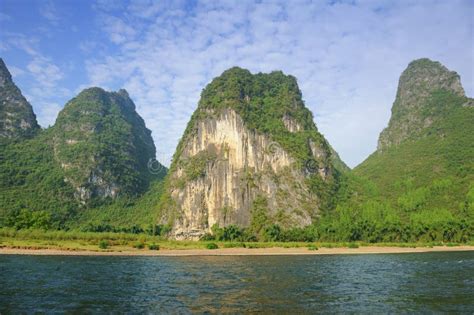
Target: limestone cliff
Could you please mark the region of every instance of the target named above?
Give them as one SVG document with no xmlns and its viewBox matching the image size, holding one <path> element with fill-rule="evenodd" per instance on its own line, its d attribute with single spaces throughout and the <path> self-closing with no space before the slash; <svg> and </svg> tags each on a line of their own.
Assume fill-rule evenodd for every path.
<svg viewBox="0 0 474 315">
<path fill-rule="evenodd" d="M 178 239 L 197 239 L 210 232 L 213 225 L 224 227 L 232 224 L 257 230 L 266 224 L 275 223 L 284 227 L 303 226 L 310 224 L 330 202 L 330 198 L 336 189 L 339 171 L 333 167 L 331 149 L 327 142 L 317 130 L 310 112 L 304 105 L 295 78 L 279 72 L 253 75 L 246 70 L 233 67 L 211 82 L 202 93 L 200 102 L 177 149 L 166 183 L 166 189 L 162 201 L 162 223 L 172 225 L 171 237 Z"/>
<path fill-rule="evenodd" d="M 11 75 L 2 59 L 0 57 L 0 138 L 17 138 L 30 137 L 36 134 L 40 129 L 33 111 L 32 107 L 22 94 L 18 87 L 13 82 Z"/>
<path fill-rule="evenodd" d="M 396 98 L 392 108 L 392 113 L 388 127 L 384 129 L 380 135 L 378 143 L 378 151 L 382 151 L 389 147 L 398 145 L 405 140 L 411 137 L 416 136 L 424 129 L 431 126 L 440 116 L 441 111 L 436 108 L 429 102 L 435 92 L 447 91 L 461 97 L 465 96 L 463 88 L 460 82 L 460 77 L 456 72 L 450 71 L 440 63 L 425 58 L 411 62 L 401 76 L 399 82 Z"/>
<path fill-rule="evenodd" d="M 107 92 L 99 88 L 91 88 L 83 91 L 76 97 L 67 103 L 64 108 L 59 114 L 53 129 L 54 154 L 65 173 L 65 180 L 75 186 L 77 199 L 84 203 L 93 200 L 101 200 L 105 198 L 115 198 L 120 195 L 136 195 L 146 190 L 151 179 L 165 174 L 154 174 L 153 170 L 148 167 L 150 162 L 159 163 L 155 160 L 155 147 L 151 135 L 151 131 L 147 129 L 143 120 L 135 110 L 135 105 L 124 89 L 117 92 Z"/>
</svg>

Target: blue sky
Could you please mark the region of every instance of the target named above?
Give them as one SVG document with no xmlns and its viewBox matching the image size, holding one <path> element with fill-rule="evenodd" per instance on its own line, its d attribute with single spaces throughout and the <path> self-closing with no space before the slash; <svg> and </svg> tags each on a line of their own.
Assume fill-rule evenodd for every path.
<svg viewBox="0 0 474 315">
<path fill-rule="evenodd" d="M 127 89 L 156 141 L 158 159 L 167 164 L 199 99 L 200 92 L 210 80 L 232 66 L 244 67 L 253 72 L 280 70 L 297 77 L 306 105 L 314 112 L 316 125 L 349 165 L 354 167 L 375 150 L 379 133 L 387 125 L 400 74 L 411 60 L 424 57 L 439 61 L 450 69 L 458 72 L 468 96 L 474 96 L 474 1 L 445 1 L 246 1 L 75 1 L 71 0 L 53 1 L 0 0 L 0 54 L 11 71 L 15 81 L 32 105 L 42 126 L 53 124 L 58 113 L 66 102 L 87 86 L 99 86 L 109 90 Z"/>
</svg>

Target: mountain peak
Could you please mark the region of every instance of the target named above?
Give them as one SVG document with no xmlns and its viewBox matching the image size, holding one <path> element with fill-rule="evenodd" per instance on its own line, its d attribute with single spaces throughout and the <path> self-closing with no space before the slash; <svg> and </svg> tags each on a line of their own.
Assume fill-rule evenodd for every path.
<svg viewBox="0 0 474 315">
<path fill-rule="evenodd" d="M 117 92 L 107 92 L 101 88 L 93 87 L 82 91 L 74 98 L 66 104 L 63 110 L 59 114 L 54 126 L 55 138 L 55 155 L 65 172 L 67 181 L 71 183 L 76 190 L 76 197 L 85 203 L 93 199 L 115 198 L 120 195 L 136 195 L 145 191 L 151 180 L 164 175 L 165 168 L 156 162 L 159 172 L 155 172 L 149 169 L 149 163 L 155 161 L 155 146 L 149 129 L 147 129 L 144 121 L 135 110 L 135 106 L 124 89 Z"/>
<path fill-rule="evenodd" d="M 304 105 L 301 92 L 298 86 L 296 78 L 290 75 L 286 75 L 281 71 L 275 71 L 268 73 L 260 73 L 252 74 L 249 70 L 238 67 L 232 67 L 211 81 L 202 92 L 199 104 L 199 109 L 216 109 L 231 108 L 243 114 L 247 111 L 262 110 L 262 104 L 253 101 L 258 99 L 260 103 L 264 97 L 279 99 L 272 105 L 279 113 L 282 117 L 286 112 L 291 112 L 297 109 L 304 109 Z M 312 124 L 312 117 L 308 110 L 303 110 L 308 112 L 311 117 Z"/>
<path fill-rule="evenodd" d="M 126 98 L 130 98 L 128 93 L 127 90 L 123 89 L 120 89 L 117 93 L 123 97 Z"/>
<path fill-rule="evenodd" d="M 333 198 L 337 191 L 340 178 L 338 158 L 324 137 L 318 132 L 311 113 L 305 106 L 295 78 L 280 71 L 253 74 L 245 69 L 233 67 L 209 83 L 203 91 L 197 108 L 176 150 L 161 200 L 162 215 L 161 222 L 172 226 L 171 237 L 178 239 L 196 239 L 212 231 L 213 225 L 222 227 L 234 224 L 249 228 L 256 237 L 268 223 L 277 223 L 284 227 L 306 226 L 323 211 L 331 209 Z"/>
<path fill-rule="evenodd" d="M 382 150 L 393 145 L 398 145 L 406 139 L 416 135 L 421 131 L 430 126 L 447 110 L 457 102 L 444 102 L 439 94 L 446 94 L 461 98 L 465 98 L 465 93 L 460 81 L 460 77 L 456 72 L 451 71 L 439 62 L 426 58 L 411 61 L 400 77 L 396 98 L 392 108 L 392 113 L 388 127 L 383 130 L 379 138 L 378 151 Z"/>
<path fill-rule="evenodd" d="M 6 83 L 7 82 L 12 81 L 12 79 L 11 75 L 2 58 L 0 58 L 0 87 L 3 87 Z"/>
<path fill-rule="evenodd" d="M 3 60 L 0 57 L 0 138 L 16 138 L 29 137 L 35 134 L 40 128 L 36 120 L 36 117 L 31 106 L 18 88 L 14 83 L 11 75 Z"/>
<path fill-rule="evenodd" d="M 427 58 L 422 58 L 410 62 L 407 68 L 403 72 L 400 78 L 397 97 L 404 103 L 413 103 L 414 97 L 421 94 L 422 96 L 438 89 L 444 89 L 461 96 L 465 95 L 464 90 L 461 84 L 459 75 L 455 72 L 448 69 L 439 62 L 431 60 Z"/>
</svg>

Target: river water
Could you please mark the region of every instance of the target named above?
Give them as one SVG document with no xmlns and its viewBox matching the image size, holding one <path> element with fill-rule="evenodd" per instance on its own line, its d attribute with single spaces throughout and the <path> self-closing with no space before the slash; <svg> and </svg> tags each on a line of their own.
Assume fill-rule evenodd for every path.
<svg viewBox="0 0 474 315">
<path fill-rule="evenodd" d="M 374 312 L 378 313 L 423 312 L 453 312 L 474 313 L 474 252 L 447 252 L 442 253 L 312 256 L 266 256 L 128 257 L 66 256 L 40 256 L 0 255 L 0 314 L 41 312 L 52 313 L 191 313 L 244 313 L 253 312 L 276 313 L 309 313 Z"/>
</svg>

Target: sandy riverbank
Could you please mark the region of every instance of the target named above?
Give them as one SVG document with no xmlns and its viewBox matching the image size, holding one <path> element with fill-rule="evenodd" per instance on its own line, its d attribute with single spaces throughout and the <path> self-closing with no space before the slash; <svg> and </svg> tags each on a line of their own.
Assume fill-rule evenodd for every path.
<svg viewBox="0 0 474 315">
<path fill-rule="evenodd" d="M 468 251 L 474 251 L 474 246 L 460 246 L 450 247 L 442 246 L 409 248 L 411 247 L 388 247 L 368 246 L 370 247 L 348 248 L 321 248 L 317 250 L 310 250 L 306 248 L 259 248 L 255 249 L 241 248 L 222 248 L 213 250 L 203 249 L 170 250 L 166 249 L 157 251 L 147 250 L 106 251 L 63 250 L 55 249 L 34 249 L 0 248 L 0 254 L 13 255 L 64 255 L 77 256 L 81 255 L 100 256 L 253 256 L 276 255 L 324 255 L 347 254 L 389 254 L 412 253 L 441 252 Z"/>
</svg>

